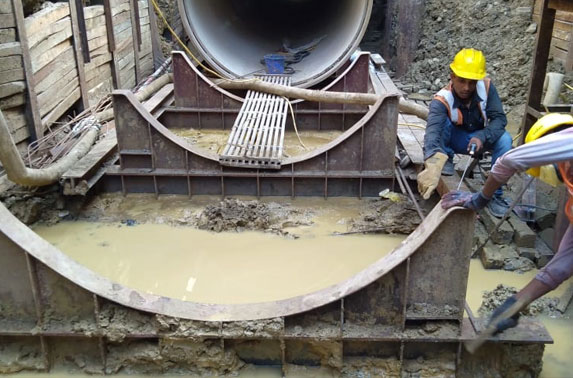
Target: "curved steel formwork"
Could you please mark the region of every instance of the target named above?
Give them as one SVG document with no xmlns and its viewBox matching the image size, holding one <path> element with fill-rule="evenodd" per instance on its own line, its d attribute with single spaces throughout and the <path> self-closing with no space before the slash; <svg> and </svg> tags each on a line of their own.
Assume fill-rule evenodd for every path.
<svg viewBox="0 0 573 378">
<path fill-rule="evenodd" d="M 274 302 L 233 305 L 196 303 L 152 295 L 117 284 L 82 267 L 20 222 L 0 204 L 0 353 L 10 358 L 0 359 L 0 372 L 60 368 L 97 374 L 122 372 L 220 374 L 236 371 L 245 363 L 280 366 L 286 374 L 294 365 L 320 366 L 342 375 L 363 371 L 372 375 L 405 376 L 435 362 L 442 376 L 488 376 L 518 373 L 537 374 L 545 343 L 552 342 L 543 325 L 524 320 L 519 327 L 491 339 L 492 343 L 474 356 L 463 351 L 462 342 L 475 337 L 477 326 L 463 317 L 475 214 L 459 209 L 444 211 L 437 205 L 416 230 L 394 251 L 349 279 L 313 293 Z M 193 124 L 203 128 L 230 129 L 242 98 L 211 86 L 179 53 L 174 56 L 174 82 L 175 106 L 161 108 L 155 118 L 126 90 L 113 93 L 120 165 L 107 168 L 103 189 L 135 192 L 232 195 L 236 194 L 298 196 L 370 196 L 393 183 L 398 93 L 383 72 L 368 71 L 368 55 L 361 56 L 345 68 L 327 89 L 382 93 L 379 102 L 369 107 L 298 102 L 295 113 L 301 129 L 339 129 L 343 133 L 334 141 L 301 157 L 283 160 L 280 170 L 230 168 L 219 165 L 218 156 L 198 149 L 171 133 L 168 128 Z"/>
</svg>

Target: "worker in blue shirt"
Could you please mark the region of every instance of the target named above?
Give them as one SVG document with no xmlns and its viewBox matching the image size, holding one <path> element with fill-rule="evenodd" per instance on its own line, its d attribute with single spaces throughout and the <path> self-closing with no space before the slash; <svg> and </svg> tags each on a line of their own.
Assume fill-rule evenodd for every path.
<svg viewBox="0 0 573 378">
<path fill-rule="evenodd" d="M 490 79 L 486 77 L 486 61 L 482 51 L 471 49 L 462 49 L 455 57 L 451 65 L 450 83 L 436 94 L 430 104 L 424 141 L 425 168 L 418 176 L 418 189 L 424 199 L 428 199 L 439 183 L 440 175 L 454 175 L 453 154 L 468 154 L 474 145 L 476 156 L 490 150 L 492 154 L 492 164 L 512 147 L 512 138 L 505 130 L 507 120 L 497 91 Z M 502 218 L 509 205 L 503 197 L 503 190 L 499 188 L 487 206 L 493 215 Z"/>
</svg>

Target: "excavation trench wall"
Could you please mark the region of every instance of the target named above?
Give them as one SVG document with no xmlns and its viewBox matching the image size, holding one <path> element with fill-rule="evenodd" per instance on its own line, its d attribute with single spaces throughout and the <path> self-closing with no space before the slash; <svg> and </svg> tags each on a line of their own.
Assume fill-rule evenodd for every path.
<svg viewBox="0 0 573 378">
<path fill-rule="evenodd" d="M 24 148 L 28 138 L 41 138 L 51 125 L 77 105 L 83 109 L 96 104 L 102 97 L 119 88 L 132 88 L 153 71 L 153 49 L 157 50 L 155 16 L 146 0 L 111 0 L 105 4 L 78 8 L 75 2 L 44 3 L 43 9 L 24 18 L 21 0 L 0 0 L 0 87 L 0 107 L 10 126 L 13 138 L 20 148 Z"/>
</svg>

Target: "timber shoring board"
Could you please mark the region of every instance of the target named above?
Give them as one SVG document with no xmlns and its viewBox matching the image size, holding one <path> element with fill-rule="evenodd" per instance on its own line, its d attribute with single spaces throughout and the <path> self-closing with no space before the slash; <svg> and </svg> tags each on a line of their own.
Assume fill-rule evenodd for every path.
<svg viewBox="0 0 573 378">
<path fill-rule="evenodd" d="M 27 90 L 26 115 L 28 122 L 28 130 L 31 141 L 34 141 L 43 136 L 43 130 L 37 97 L 35 89 L 35 79 L 33 75 L 33 69 L 30 54 L 28 40 L 28 34 L 23 13 L 23 8 L 21 0 L 12 0 L 12 5 L 15 13 L 16 21 L 16 28 L 18 32 L 18 39 L 21 45 L 22 51 L 22 57 Z"/>
<path fill-rule="evenodd" d="M 424 160 L 423 147 L 425 131 L 425 121 L 422 120 L 415 116 L 400 114 L 398 122 L 398 127 L 397 131 L 399 140 L 410 158 L 413 164 L 423 164 Z"/>
</svg>

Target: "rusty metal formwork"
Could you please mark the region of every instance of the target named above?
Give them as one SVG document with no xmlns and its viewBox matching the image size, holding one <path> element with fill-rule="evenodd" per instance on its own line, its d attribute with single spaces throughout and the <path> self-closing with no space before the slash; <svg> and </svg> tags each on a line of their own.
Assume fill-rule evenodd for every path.
<svg viewBox="0 0 573 378">
<path fill-rule="evenodd" d="M 369 67 L 369 54 L 363 53 L 343 69 L 326 90 L 362 92 L 375 91 L 381 95 L 379 101 L 372 106 L 294 102 L 298 130 L 339 130 L 344 132 L 333 141 L 301 156 L 283 159 L 279 170 L 226 167 L 220 164 L 218 155 L 198 148 L 170 132 L 169 128 L 231 129 L 242 103 L 242 98 L 216 87 L 197 70 L 182 53 L 173 53 L 175 107 L 164 107 L 154 119 L 128 91 L 114 91 L 114 105 L 120 165 L 109 168 L 106 173 L 106 191 L 121 191 L 125 193 L 188 194 L 275 196 L 353 196 L 357 197 L 377 195 L 380 190 L 391 186 L 394 176 L 394 160 L 398 111 L 398 91 L 384 72 L 370 72 Z M 290 117 L 285 130 L 294 130 Z"/>
<path fill-rule="evenodd" d="M 0 275 L 3 279 L 0 300 L 3 310 L 0 316 L 0 349 L 4 351 L 26 350 L 26 357 L 17 362 L 22 369 L 39 370 L 61 368 L 94 373 L 149 372 L 149 355 L 153 356 L 156 365 L 152 373 L 184 372 L 221 373 L 231 361 L 246 363 L 281 366 L 285 373 L 294 365 L 321 366 L 339 373 L 359 371 L 362 363 L 379 361 L 393 375 L 407 374 L 410 364 L 418 363 L 420 357 L 428 361 L 439 358 L 453 367 L 451 376 L 471 376 L 477 365 L 482 371 L 499 372 L 512 363 L 513 354 L 509 350 L 528 349 L 533 366 L 541 360 L 544 344 L 552 341 L 541 323 L 521 322 L 519 327 L 492 339 L 486 351 L 472 356 L 463 351 L 462 342 L 475 337 L 475 331 L 463 314 L 472 238 L 473 213 L 463 210 L 443 211 L 437 206 L 417 230 L 389 255 L 347 280 L 316 292 L 275 302 L 232 305 L 196 303 L 152 295 L 114 283 L 76 263 L 25 226 L 0 205 L 0 250 Z M 192 353 L 198 349 L 209 349 L 215 365 L 205 370 L 200 369 L 205 362 Z"/>
<path fill-rule="evenodd" d="M 475 214 L 466 210 L 434 208 L 419 227 L 394 251 L 347 280 L 315 292 L 279 301 L 236 305 L 198 303 L 148 294 L 113 282 L 81 266 L 27 228 L 0 204 L 0 309 L 0 351 L 24 356 L 4 369 L 48 370 L 61 368 L 99 374 L 120 372 L 218 374 L 233 372 L 245 363 L 280 367 L 285 375 L 295 366 L 323 367 L 343 376 L 361 373 L 408 377 L 421 362 L 441 361 L 450 376 L 471 377 L 478 371 L 483 377 L 517 371 L 535 376 L 543 354 L 543 345 L 553 341 L 539 322 L 523 321 L 517 328 L 490 339 L 490 344 L 476 355 L 467 355 L 461 344 L 477 335 L 473 324 L 463 317 Z M 102 189 L 111 191 L 185 194 L 315 196 L 371 196 L 393 183 L 398 94 L 386 73 L 370 71 L 368 55 L 364 53 L 344 68 L 325 90 L 381 93 L 381 99 L 371 107 L 300 102 L 294 105 L 300 130 L 341 130 L 343 135 L 320 149 L 283 162 L 280 171 L 220 166 L 217 155 L 193 147 L 170 132 L 169 128 L 191 126 L 230 130 L 242 104 L 242 97 L 213 87 L 182 55 L 174 54 L 174 106 L 163 107 L 153 116 L 127 91 L 116 91 L 114 101 L 120 165 L 107 168 Z M 522 349 L 529 355 L 526 365 L 514 356 Z"/>
</svg>

